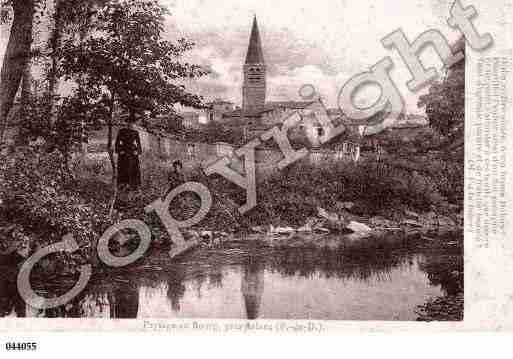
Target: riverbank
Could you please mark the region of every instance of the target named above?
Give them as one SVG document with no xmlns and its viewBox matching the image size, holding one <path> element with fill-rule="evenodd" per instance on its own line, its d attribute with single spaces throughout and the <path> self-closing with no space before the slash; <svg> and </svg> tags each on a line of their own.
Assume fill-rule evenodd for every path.
<svg viewBox="0 0 513 359">
<path fill-rule="evenodd" d="M 128 267 L 96 269 L 87 289 L 66 306 L 46 311 L 37 315 L 56 317 L 98 316 L 108 307 L 112 318 L 129 312 L 135 317 L 151 316 L 162 318 L 167 316 L 192 318 L 216 315 L 216 308 L 228 306 L 233 319 L 241 316 L 239 299 L 244 298 L 239 282 L 258 283 L 261 295 L 260 305 L 262 318 L 277 319 L 309 317 L 319 319 L 358 320 L 412 320 L 419 319 L 417 312 L 427 298 L 431 301 L 437 297 L 459 289 L 458 276 L 448 275 L 461 265 L 459 249 L 455 247 L 443 248 L 444 238 L 429 247 L 420 240 L 402 241 L 394 237 L 378 240 L 371 239 L 355 241 L 343 236 L 327 234 L 324 239 L 337 236 L 338 248 L 286 246 L 246 237 L 236 238 L 211 246 L 204 244 L 170 262 L 166 247 L 150 249 L 139 261 Z M 76 278 L 48 274 L 34 277 L 32 281 L 35 289 L 45 296 L 61 293 L 75 283 Z M 24 307 L 16 295 L 16 277 L 6 284 L 0 276 L 0 288 L 3 282 L 11 290 L 0 291 L 0 313 L 12 313 L 12 307 L 2 308 L 3 304 L 17 304 L 16 308 Z M 300 289 L 310 288 L 307 296 L 299 295 Z M 249 313 L 259 313 L 255 306 Z M 27 316 L 36 315 L 27 309 Z M 18 310 L 17 314 L 23 316 L 23 310 Z M 440 320 L 432 315 L 430 320 Z"/>
<path fill-rule="evenodd" d="M 242 217 L 237 208 L 244 203 L 246 194 L 242 189 L 220 177 L 207 178 L 199 172 L 189 174 L 189 180 L 204 183 L 212 193 L 213 205 L 205 219 L 191 228 L 182 229 L 186 239 L 199 239 L 201 247 L 182 256 L 188 261 L 198 251 L 208 254 L 232 246 L 235 251 L 240 245 L 251 242 L 270 248 L 281 249 L 286 253 L 301 253 L 315 249 L 337 253 L 333 260 L 355 260 L 354 265 L 359 266 L 388 248 L 414 247 L 429 255 L 429 270 L 435 278 L 439 278 L 442 288 L 448 288 L 449 274 L 454 277 L 449 282 L 462 282 L 463 273 L 462 204 L 448 203 L 437 186 L 429 182 L 425 176 L 394 169 L 385 164 L 360 163 L 320 168 L 302 164 L 294 165 L 278 175 L 267 178 L 257 186 L 257 206 Z M 72 233 L 79 241 L 79 251 L 71 256 L 62 254 L 40 262 L 36 270 L 42 278 L 74 276 L 78 264 L 93 263 L 95 273 L 111 272 L 112 268 L 103 268 L 96 258 L 95 242 L 110 224 L 126 219 L 140 219 L 150 226 L 152 236 L 152 250 L 167 255 L 171 239 L 156 213 L 145 213 L 144 208 L 164 194 L 167 188 L 166 176 L 160 167 L 147 171 L 143 179 L 142 191 L 120 199 L 112 218 L 107 217 L 112 188 L 109 184 L 86 172 L 71 179 L 64 177 L 64 170 L 53 165 L 59 162 L 49 157 L 47 166 L 49 175 L 33 178 L 31 171 L 41 171 L 41 161 L 32 163 L 32 157 L 29 153 L 21 158 L 32 166 L 26 166 L 29 189 L 5 202 L 5 236 L 17 236 L 10 248 L 18 258 L 18 263 L 42 246 L 59 241 L 62 235 Z M 199 208 L 199 199 L 187 192 L 171 203 L 170 212 L 178 221 L 190 218 Z M 133 235 L 127 243 L 116 245 L 116 239 L 111 240 L 112 249 L 123 257 L 137 247 L 137 238 Z M 7 193 L 17 193 L 19 170 L 13 166 L 7 184 L 14 188 Z M 450 252 L 453 259 L 446 266 L 440 259 Z M 453 290 L 445 290 L 448 296 L 454 296 Z M 462 285 L 457 285 L 457 294 L 462 292 Z"/>
<path fill-rule="evenodd" d="M 325 168 L 314 167 L 300 163 L 291 167 L 279 175 L 272 176 L 257 186 L 257 206 L 244 215 L 239 214 L 238 207 L 246 201 L 245 191 L 219 176 L 205 177 L 199 170 L 188 174 L 188 180 L 204 183 L 211 192 L 213 199 L 212 206 L 204 219 L 193 227 L 182 229 L 186 238 L 210 244 L 228 241 L 232 238 L 255 238 L 274 245 L 295 246 L 336 246 L 332 239 L 325 241 L 327 235 L 332 234 L 356 241 L 372 238 L 379 241 L 391 237 L 407 240 L 420 240 L 427 245 L 436 245 L 438 237 L 463 232 L 462 204 L 450 204 L 445 201 L 436 186 L 429 184 L 425 177 L 389 168 L 386 164 L 367 164 L 336 166 Z M 166 180 L 161 168 L 156 167 L 143 182 L 143 190 L 122 204 L 115 213 L 117 220 L 133 218 L 141 219 L 150 226 L 154 243 L 158 247 L 170 242 L 168 233 L 155 213 L 145 213 L 144 208 L 166 192 Z M 170 206 L 170 214 L 178 220 L 185 220 L 195 214 L 200 206 L 199 198 L 187 192 L 174 199 Z M 92 202 L 103 201 L 111 196 L 111 187 L 103 182 L 86 179 L 81 186 L 81 196 Z"/>
<path fill-rule="evenodd" d="M 426 304 L 419 306 L 416 312 L 418 315 L 417 321 L 462 321 L 464 318 L 464 302 L 463 293 L 453 296 L 445 296 L 439 297 L 429 300 Z"/>
</svg>

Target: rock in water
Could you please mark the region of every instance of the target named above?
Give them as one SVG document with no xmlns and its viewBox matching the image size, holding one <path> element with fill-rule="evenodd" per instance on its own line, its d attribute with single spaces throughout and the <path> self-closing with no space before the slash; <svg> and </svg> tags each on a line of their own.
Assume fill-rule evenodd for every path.
<svg viewBox="0 0 513 359">
<path fill-rule="evenodd" d="M 274 234 L 290 234 L 294 232 L 295 230 L 291 227 L 275 227 L 271 225 L 271 233 Z"/>
<path fill-rule="evenodd" d="M 343 217 L 335 213 L 330 213 L 325 210 L 319 207 L 317 208 L 319 217 L 320 217 L 327 222 L 323 225 L 330 230 L 339 231 L 343 231 L 346 227 L 346 222 L 345 222 Z"/>
<path fill-rule="evenodd" d="M 297 229 L 298 232 L 313 232 L 313 228 L 307 223 L 305 225 Z"/>
<path fill-rule="evenodd" d="M 265 233 L 267 232 L 267 228 L 264 226 L 255 226 L 251 228 L 252 231 L 258 233 Z"/>
<path fill-rule="evenodd" d="M 335 213 L 330 213 L 325 210 L 325 209 L 319 207 L 317 208 L 319 217 L 323 218 L 329 221 L 336 222 L 340 221 L 339 220 L 339 218 L 337 214 Z"/>
<path fill-rule="evenodd" d="M 372 231 L 372 228 L 362 223 L 357 222 L 355 221 L 351 221 L 347 227 L 349 229 L 353 231 L 354 232 L 360 233 L 364 233 Z"/>
<path fill-rule="evenodd" d="M 422 224 L 416 221 L 410 220 L 405 220 L 401 222 L 401 224 L 409 226 L 418 227 L 422 227 Z"/>
</svg>

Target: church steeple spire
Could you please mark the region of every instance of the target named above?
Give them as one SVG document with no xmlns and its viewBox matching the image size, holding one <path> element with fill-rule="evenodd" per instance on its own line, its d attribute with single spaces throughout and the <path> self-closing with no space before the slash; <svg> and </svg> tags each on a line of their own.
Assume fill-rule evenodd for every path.
<svg viewBox="0 0 513 359">
<path fill-rule="evenodd" d="M 246 59 L 246 64 L 264 64 L 264 59 L 261 41 L 256 15 L 255 15 L 253 20 L 253 24 L 249 44 Z"/>
<path fill-rule="evenodd" d="M 266 98 L 266 66 L 264 62 L 263 50 L 256 17 L 255 15 L 251 32 L 246 59 L 243 69 L 244 75 L 244 79 L 242 91 L 243 99 L 242 108 L 245 116 L 250 116 L 264 110 Z"/>
</svg>

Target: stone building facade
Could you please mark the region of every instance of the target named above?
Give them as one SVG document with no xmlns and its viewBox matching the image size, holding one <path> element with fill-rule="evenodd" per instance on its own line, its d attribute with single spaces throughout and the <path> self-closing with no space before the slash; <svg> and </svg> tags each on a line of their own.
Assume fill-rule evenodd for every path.
<svg viewBox="0 0 513 359">
<path fill-rule="evenodd" d="M 325 130 L 314 117 L 325 116 L 326 111 L 320 99 L 309 101 L 267 101 L 267 71 L 258 23 L 255 16 L 252 25 L 246 57 L 243 66 L 242 101 L 242 107 L 236 107 L 233 103 L 219 99 L 207 104 L 206 108 L 200 112 L 199 118 L 204 117 L 206 124 L 213 122 L 219 123 L 234 131 L 243 131 L 247 140 L 257 136 L 274 126 L 281 126 L 289 119 L 299 115 L 301 123 L 291 129 L 290 136 L 297 138 L 305 138 L 311 142 L 312 147 L 319 147 L 321 137 L 325 134 Z M 328 115 L 332 120 L 342 117 L 341 111 L 328 111 Z M 184 118 L 184 122 L 190 125 L 186 127 L 193 127 L 199 120 L 191 121 L 188 114 Z M 320 106 L 324 111 L 320 112 Z"/>
</svg>

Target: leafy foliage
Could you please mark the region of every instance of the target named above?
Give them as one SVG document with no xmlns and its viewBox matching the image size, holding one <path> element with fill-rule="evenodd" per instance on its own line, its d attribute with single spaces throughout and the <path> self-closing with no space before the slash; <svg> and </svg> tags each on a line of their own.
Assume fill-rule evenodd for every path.
<svg viewBox="0 0 513 359">
<path fill-rule="evenodd" d="M 55 125 L 56 128 L 54 142 L 58 149 L 64 154 L 69 154 L 74 145 L 82 143 L 86 134 L 91 130 L 99 128 L 105 124 L 105 119 L 108 115 L 109 111 L 105 97 L 101 97 L 98 91 L 94 89 L 90 89 L 81 86 L 75 91 L 73 95 L 64 99 L 59 111 L 57 121 Z M 97 99 L 93 103 L 91 99 Z"/>
<path fill-rule="evenodd" d="M 431 126 L 437 130 L 443 135 L 447 136 L 456 131 L 460 132 L 464 124 L 465 92 L 465 69 L 464 64 L 460 64 L 449 70 L 448 76 L 442 81 L 438 81 L 431 85 L 428 94 L 419 97 L 418 107 L 425 107 Z"/>
<path fill-rule="evenodd" d="M 45 115 L 44 109 L 46 106 L 46 99 L 41 96 L 30 96 L 21 106 L 15 117 L 15 119 L 19 128 L 18 141 L 24 143 L 28 143 L 28 141 L 35 141 L 38 137 L 48 138 L 52 135 L 47 125 L 47 118 Z"/>
<path fill-rule="evenodd" d="M 223 142 L 235 145 L 242 146 L 244 143 L 244 135 L 242 129 L 228 128 L 218 123 L 212 122 L 206 125 L 205 125 L 198 129 L 180 127 L 181 128 L 177 133 L 182 140 L 187 141 L 209 143 Z"/>
<path fill-rule="evenodd" d="M 10 5 L 10 1 L 6 1 L 4 0 L 0 2 L 0 24 L 4 24 L 9 23 L 12 19 L 12 10 Z"/>
<path fill-rule="evenodd" d="M 111 102 L 118 100 L 122 110 L 132 114 L 150 111 L 153 115 L 173 112 L 173 104 L 180 103 L 187 106 L 200 106 L 201 100 L 198 96 L 188 93 L 184 86 L 176 83 L 180 79 L 193 78 L 203 75 L 204 71 L 198 66 L 178 61 L 183 53 L 191 49 L 193 44 L 182 38 L 175 44 L 162 39 L 162 33 L 164 29 L 164 17 L 168 12 L 154 0 L 125 0 L 123 1 L 109 1 L 98 9 L 95 21 L 92 25 L 92 35 L 83 41 L 69 40 L 64 44 L 61 52 L 63 73 L 67 79 L 80 80 L 86 87 L 101 90 L 105 89 Z"/>
<path fill-rule="evenodd" d="M 464 195 L 464 166 L 463 162 L 464 150 L 465 88 L 465 61 L 460 61 L 448 70 L 446 78 L 433 84 L 429 89 L 429 93 L 419 98 L 419 107 L 425 107 L 431 127 L 442 135 L 442 144 L 440 148 L 445 149 L 444 158 L 440 163 L 433 162 L 429 165 L 437 169 L 433 178 L 441 192 L 451 203 L 462 204 Z M 462 38 L 456 45 L 464 49 L 464 43 Z"/>
<path fill-rule="evenodd" d="M 88 203 L 70 188 L 77 185 L 69 175 L 64 158 L 57 150 L 51 153 L 44 152 L 40 143 L 36 143 L 29 146 L 18 146 L 13 154 L 3 152 L 0 156 L 0 219 L 14 228 L 8 237 L 4 239 L 3 247 L 10 247 L 19 248 L 29 245 L 31 251 L 62 240 L 62 236 L 72 234 L 81 249 L 71 256 L 59 254 L 62 264 L 70 264 L 90 259 L 94 248 L 93 244 L 110 223 L 107 213 L 106 205 L 99 203 Z"/>
</svg>

